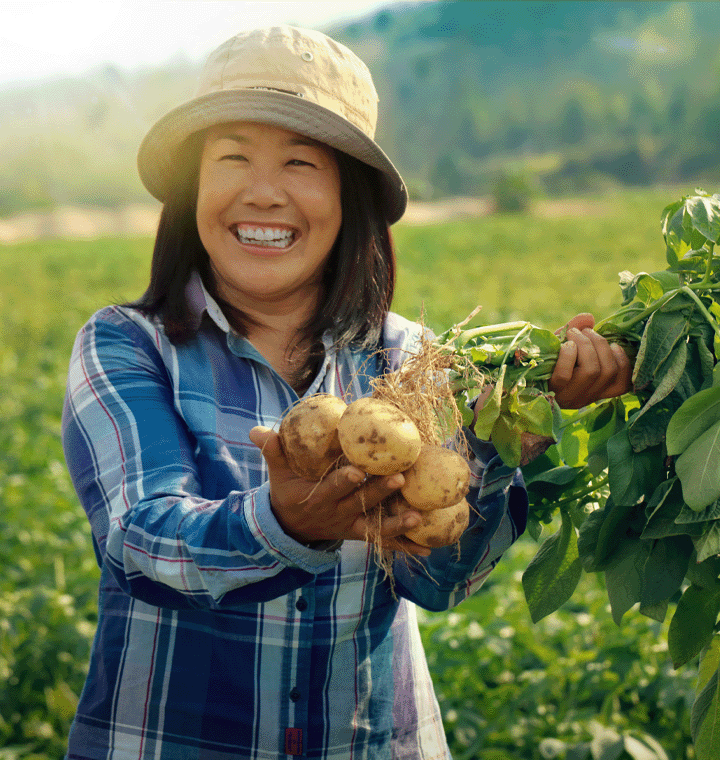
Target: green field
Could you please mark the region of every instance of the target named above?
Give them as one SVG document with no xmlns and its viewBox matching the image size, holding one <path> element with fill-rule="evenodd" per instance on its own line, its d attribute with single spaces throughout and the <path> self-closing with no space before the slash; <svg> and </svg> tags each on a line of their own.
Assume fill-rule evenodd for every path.
<svg viewBox="0 0 720 760">
<path fill-rule="evenodd" d="M 0 760 L 62 758 L 66 733 L 82 683 L 94 623 L 97 572 L 88 529 L 65 470 L 60 441 L 60 417 L 67 365 L 75 334 L 92 312 L 108 303 L 132 299 L 142 293 L 148 274 L 152 243 L 149 239 L 107 239 L 92 241 L 48 241 L 0 247 L 4 275 L 1 294 L 0 403 L 0 562 L 5 570 L 0 577 Z M 667 655 L 665 626 L 629 612 L 620 628 L 612 622 L 599 578 L 588 577 L 565 608 L 533 626 L 523 600 L 519 574 L 537 549 L 532 539 L 524 536 L 479 596 L 447 615 L 423 615 L 423 635 L 456 760 L 615 759 L 651 760 L 664 757 L 647 736 L 658 740 L 669 760 L 690 759 L 689 729 L 695 672 L 692 666 L 675 673 Z M 477 304 L 483 306 L 479 320 L 489 323 L 521 318 L 555 329 L 580 310 L 603 316 L 619 304 L 618 271 L 664 270 L 666 261 L 658 222 L 664 205 L 680 197 L 680 191 L 657 190 L 604 196 L 587 204 L 582 214 L 557 218 L 534 216 L 498 216 L 419 227 L 397 225 L 394 232 L 400 265 L 395 310 L 439 330 L 465 317 Z"/>
</svg>

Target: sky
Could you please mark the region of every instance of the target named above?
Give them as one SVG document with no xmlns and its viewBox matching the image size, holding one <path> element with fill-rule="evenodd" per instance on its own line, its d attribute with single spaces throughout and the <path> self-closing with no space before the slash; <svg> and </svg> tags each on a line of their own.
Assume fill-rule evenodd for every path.
<svg viewBox="0 0 720 760">
<path fill-rule="evenodd" d="M 333 0 L 326 2 L 267 2 L 231 0 L 0 0 L 0 85 L 58 76 L 78 75 L 108 62 L 129 70 L 140 65 L 159 65 L 180 53 L 198 62 L 219 44 L 241 30 L 274 24 L 291 23 L 312 28 L 321 28 L 336 21 L 361 17 L 379 8 L 392 4 L 392 0 Z"/>
</svg>

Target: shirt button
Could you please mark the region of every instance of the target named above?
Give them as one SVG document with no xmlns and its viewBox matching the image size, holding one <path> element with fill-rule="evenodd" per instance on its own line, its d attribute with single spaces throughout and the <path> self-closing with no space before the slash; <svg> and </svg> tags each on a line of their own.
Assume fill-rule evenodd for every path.
<svg viewBox="0 0 720 760">
<path fill-rule="evenodd" d="M 295 687 L 290 691 L 289 696 L 291 700 L 291 701 L 296 702 L 302 697 L 301 692 Z"/>
<path fill-rule="evenodd" d="M 297 601 L 296 603 L 296 607 L 299 611 L 303 611 L 307 609 L 308 605 L 307 601 L 304 597 L 300 597 Z"/>
</svg>

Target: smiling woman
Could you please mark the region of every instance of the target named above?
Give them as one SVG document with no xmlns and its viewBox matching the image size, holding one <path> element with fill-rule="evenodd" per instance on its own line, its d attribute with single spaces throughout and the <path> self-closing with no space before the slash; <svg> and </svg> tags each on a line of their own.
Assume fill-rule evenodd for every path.
<svg viewBox="0 0 720 760">
<path fill-rule="evenodd" d="M 351 51 L 318 32 L 280 26 L 238 34 L 209 56 L 196 97 L 167 114 L 152 127 L 139 149 L 138 164 L 142 181 L 163 204 L 147 291 L 138 302 L 101 309 L 79 332 L 73 352 L 63 419 L 63 444 L 72 479 L 89 518 L 102 574 L 98 626 L 87 680 L 69 740 L 68 757 L 95 760 L 278 758 L 297 755 L 334 760 L 361 757 L 441 760 L 450 756 L 418 633 L 414 604 L 436 610 L 456 605 L 476 590 L 525 526 L 527 499 L 520 472 L 504 466 L 492 444 L 474 439 L 467 525 L 457 547 L 427 548 L 406 540 L 393 558 L 391 575 L 370 540 L 369 512 L 405 484 L 403 473 L 373 476 L 349 463 L 311 480 L 293 473 L 275 427 L 299 398 L 321 394 L 345 400 L 372 395 L 372 379 L 394 369 L 422 343 L 423 328 L 390 312 L 396 270 L 390 227 L 404 212 L 408 195 L 396 169 L 374 139 L 378 100 L 369 71 Z M 567 386 L 576 388 L 607 373 L 607 354 L 587 337 L 568 363 Z M 420 512 L 404 505 L 383 517 L 374 534 L 384 540 L 400 537 L 421 521 Z"/>
</svg>

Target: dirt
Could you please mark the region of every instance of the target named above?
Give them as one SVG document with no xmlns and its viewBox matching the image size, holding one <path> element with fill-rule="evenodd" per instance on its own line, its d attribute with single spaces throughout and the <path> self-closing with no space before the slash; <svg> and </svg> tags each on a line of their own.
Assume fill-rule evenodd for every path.
<svg viewBox="0 0 720 760">
<path fill-rule="evenodd" d="M 159 205 L 134 204 L 116 210 L 99 208 L 63 206 L 47 212 L 28 212 L 6 219 L 0 219 L 0 245 L 40 239 L 70 239 L 93 238 L 108 236 L 152 236 L 155 232 L 160 211 Z M 401 223 L 412 226 L 441 223 L 457 219 L 485 217 L 493 212 L 492 201 L 486 197 L 458 197 L 429 202 L 411 201 Z M 562 201 L 544 200 L 536 203 L 531 210 L 532 215 L 547 218 L 561 218 L 605 214 L 606 210 L 602 205 L 579 201 Z"/>
</svg>

